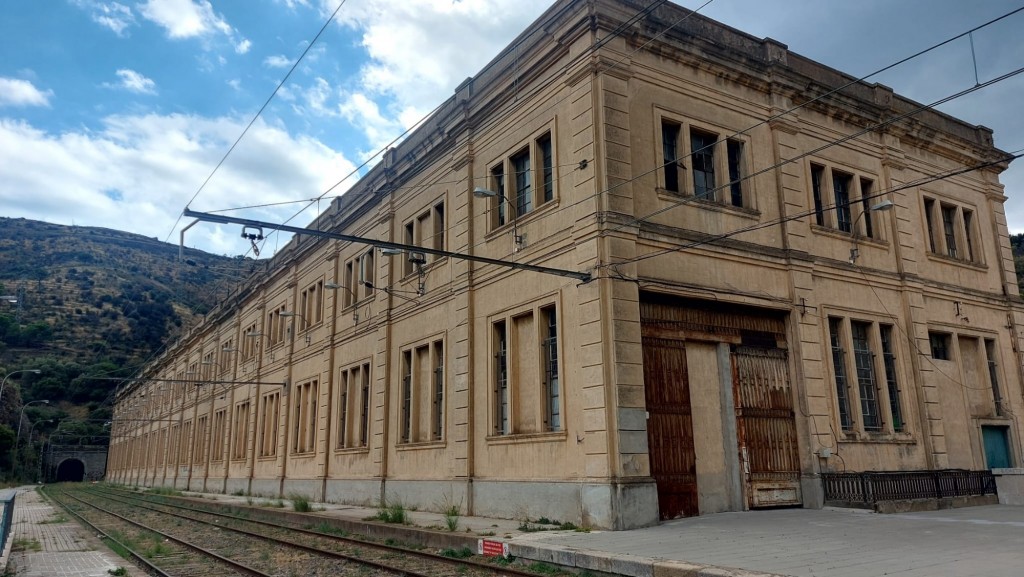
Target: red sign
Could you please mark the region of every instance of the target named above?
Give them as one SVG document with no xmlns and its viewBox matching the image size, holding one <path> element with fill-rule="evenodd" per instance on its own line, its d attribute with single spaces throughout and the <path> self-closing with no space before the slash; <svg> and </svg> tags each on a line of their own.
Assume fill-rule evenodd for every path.
<svg viewBox="0 0 1024 577">
<path fill-rule="evenodd" d="M 483 539 L 478 540 L 478 554 L 485 556 L 495 556 L 508 557 L 509 553 L 508 544 L 498 541 Z"/>
</svg>

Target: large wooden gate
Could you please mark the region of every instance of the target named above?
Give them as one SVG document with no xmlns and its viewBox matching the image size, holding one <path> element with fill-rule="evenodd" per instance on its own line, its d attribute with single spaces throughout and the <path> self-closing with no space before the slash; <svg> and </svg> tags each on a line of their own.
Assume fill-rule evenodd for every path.
<svg viewBox="0 0 1024 577">
<path fill-rule="evenodd" d="M 698 515 L 698 505 L 695 456 L 690 396 L 684 341 L 673 339 L 642 337 L 646 404 L 648 413 L 647 425 L 651 475 L 656 481 L 661 519 L 667 519 Z"/>
<path fill-rule="evenodd" d="M 792 395 L 786 351 L 778 348 L 735 347 L 732 355 L 733 381 L 740 460 L 746 483 L 747 505 L 752 508 L 801 504 L 799 479 L 800 475 Z"/>
</svg>

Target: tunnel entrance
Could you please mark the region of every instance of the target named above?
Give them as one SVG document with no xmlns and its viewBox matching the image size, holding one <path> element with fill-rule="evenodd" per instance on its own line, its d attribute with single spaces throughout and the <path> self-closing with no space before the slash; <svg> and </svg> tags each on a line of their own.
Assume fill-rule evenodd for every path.
<svg viewBox="0 0 1024 577">
<path fill-rule="evenodd" d="M 83 482 L 85 475 L 85 465 L 80 459 L 67 459 L 58 466 L 56 474 L 56 482 Z"/>
</svg>

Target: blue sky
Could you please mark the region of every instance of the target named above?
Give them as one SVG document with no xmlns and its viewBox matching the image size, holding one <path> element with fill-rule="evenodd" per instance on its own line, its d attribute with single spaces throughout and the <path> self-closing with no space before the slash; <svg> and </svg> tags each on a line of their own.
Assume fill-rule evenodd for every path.
<svg viewBox="0 0 1024 577">
<path fill-rule="evenodd" d="M 0 215 L 115 228 L 177 242 L 175 223 L 180 212 L 337 5 L 336 0 L 24 0 L 6 3 L 0 30 Z M 349 0 L 256 124 L 191 206 L 203 210 L 314 198 L 339 181 L 449 95 L 464 78 L 476 72 L 548 6 L 548 0 Z M 861 0 L 857 2 L 810 0 L 714 0 L 702 13 L 753 35 L 778 39 L 794 51 L 858 77 L 1018 7 L 1013 0 Z M 964 39 L 874 79 L 919 102 L 932 101 L 975 84 L 970 44 Z M 1005 150 L 1024 148 L 1024 115 L 1019 104 L 1024 82 L 1019 76 L 944 106 L 943 111 L 996 130 L 996 144 Z M 1024 12 L 974 35 L 981 82 L 1024 65 Z M 236 228 L 202 224 L 189 231 L 186 244 L 232 256 L 246 251 Z M 1024 159 L 1003 175 L 1011 231 L 1024 231 Z M 249 218 L 282 221 L 292 216 L 300 204 L 242 212 Z M 304 225 L 314 216 L 311 209 L 293 221 Z M 681 4 L 694 9 L 704 3 L 685 0 Z"/>
</svg>

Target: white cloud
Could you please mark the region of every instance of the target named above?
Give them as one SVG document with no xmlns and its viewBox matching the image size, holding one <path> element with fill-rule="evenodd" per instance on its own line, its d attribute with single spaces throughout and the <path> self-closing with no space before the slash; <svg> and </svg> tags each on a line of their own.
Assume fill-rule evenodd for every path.
<svg viewBox="0 0 1024 577">
<path fill-rule="evenodd" d="M 57 222 L 109 227 L 166 239 L 178 214 L 244 127 L 246 118 L 209 118 L 182 114 L 164 115 L 108 116 L 97 131 L 50 133 L 22 121 L 0 118 L 0 206 L 5 206 L 5 215 Z M 293 135 L 261 121 L 257 122 L 191 206 L 199 211 L 316 197 L 355 168 L 344 156 L 311 137 Z M 212 226 L 200 225 L 187 232 L 186 244 L 217 253 L 240 254 L 247 249 L 235 230 L 225 236 Z M 247 218 L 282 221 L 304 205 L 298 204 L 276 209 L 258 209 L 236 213 Z M 299 219 L 304 224 L 314 216 L 310 213 Z"/>
<path fill-rule="evenodd" d="M 122 88 L 135 93 L 152 95 L 156 93 L 156 85 L 153 80 L 133 70 L 127 69 L 120 69 L 115 72 L 120 79 L 120 84 L 104 84 L 105 87 L 112 88 Z"/>
<path fill-rule="evenodd" d="M 345 7 L 338 16 L 342 24 L 361 31 L 361 43 L 371 59 L 360 71 L 361 97 L 374 101 L 381 116 L 405 129 L 451 95 L 455 87 L 468 76 L 475 74 L 551 3 L 547 0 L 407 0 L 398 3 L 381 0 L 366 0 Z M 385 125 L 372 119 L 363 118 L 361 124 L 371 141 L 379 140 L 380 134 L 373 134 Z M 366 105 L 351 95 L 348 101 L 340 105 L 347 110 L 354 111 Z M 334 0 L 320 0 L 321 13 L 330 15 L 338 5 Z M 400 129 L 390 133 L 397 136 Z"/>
<path fill-rule="evenodd" d="M 41 91 L 28 81 L 19 79 L 0 77 L 0 107 L 7 106 L 49 106 L 49 98 L 53 96 L 52 90 Z"/>
<path fill-rule="evenodd" d="M 240 54 L 244 54 L 248 53 L 252 45 L 251 41 L 247 39 L 243 39 L 235 45 L 235 49 L 236 53 Z"/>
<path fill-rule="evenodd" d="M 206 0 L 148 0 L 139 6 L 140 13 L 147 19 L 165 28 L 170 38 L 189 38 L 207 35 L 218 30 L 225 33 L 230 33 L 231 28 L 222 17 L 214 13 L 212 5 Z"/>
<path fill-rule="evenodd" d="M 120 37 L 126 36 L 126 30 L 136 23 L 135 17 L 130 7 L 118 2 L 102 2 L 94 0 L 72 0 L 75 5 L 90 12 L 90 16 L 93 21 L 111 30 Z"/>
<path fill-rule="evenodd" d="M 241 91 L 241 79 L 235 78 L 226 81 L 229 86 L 233 89 L 237 91 Z"/>
<path fill-rule="evenodd" d="M 263 62 L 265 66 L 272 68 L 282 68 L 289 67 L 294 63 L 284 55 L 273 55 L 267 57 Z"/>
</svg>

